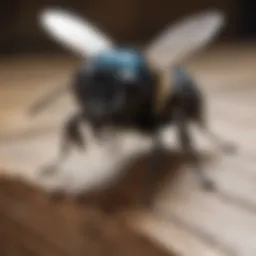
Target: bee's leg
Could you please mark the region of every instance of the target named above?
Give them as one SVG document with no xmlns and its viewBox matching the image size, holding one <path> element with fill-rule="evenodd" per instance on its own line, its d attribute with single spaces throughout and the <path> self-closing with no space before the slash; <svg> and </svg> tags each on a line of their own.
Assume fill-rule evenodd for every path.
<svg viewBox="0 0 256 256">
<path fill-rule="evenodd" d="M 66 155 L 70 149 L 71 145 L 74 144 L 79 148 L 82 149 L 85 147 L 84 140 L 79 128 L 80 124 L 84 121 L 84 117 L 80 114 L 78 114 L 73 116 L 67 121 L 67 122 L 65 126 L 64 131 L 62 145 L 62 149 L 63 155 Z"/>
<path fill-rule="evenodd" d="M 151 154 L 150 153 L 151 157 L 149 163 L 148 171 L 149 171 L 148 175 L 148 179 L 146 193 L 146 203 L 147 205 L 151 205 L 152 202 L 156 184 L 157 176 L 159 174 L 159 170 L 160 170 L 163 163 L 162 158 L 163 154 L 163 146 L 160 134 L 158 132 L 154 135 L 153 140 L 153 146 Z"/>
<path fill-rule="evenodd" d="M 230 154 L 231 153 L 235 153 L 237 151 L 237 147 L 234 143 L 230 142 L 227 142 L 222 139 L 205 126 L 200 126 L 200 127 L 207 136 L 222 152 Z"/>
<path fill-rule="evenodd" d="M 191 156 L 193 162 L 202 184 L 205 189 L 211 190 L 215 188 L 215 184 L 214 183 L 207 174 L 204 169 L 202 165 L 202 163 L 194 147 L 191 136 L 189 132 L 188 122 L 185 115 L 184 116 L 182 112 L 178 112 L 176 117 L 178 136 L 183 150 Z"/>
<path fill-rule="evenodd" d="M 79 127 L 80 123 L 84 120 L 80 114 L 75 114 L 77 115 L 74 115 L 70 118 L 68 120 L 64 126 L 63 133 L 61 139 L 60 148 L 59 153 L 56 160 L 42 169 L 42 173 L 41 174 L 45 175 L 50 174 L 58 170 L 58 167 L 69 155 L 73 146 L 75 145 L 79 147 L 79 148 L 83 148 L 84 146 L 84 142 L 82 136 L 80 132 Z"/>
<path fill-rule="evenodd" d="M 209 129 L 208 126 L 202 116 L 198 116 L 200 117 L 196 120 L 196 123 L 201 130 L 222 152 L 227 153 L 235 153 L 237 149 L 237 147 L 234 143 L 230 142 L 228 142 L 218 136 Z"/>
</svg>

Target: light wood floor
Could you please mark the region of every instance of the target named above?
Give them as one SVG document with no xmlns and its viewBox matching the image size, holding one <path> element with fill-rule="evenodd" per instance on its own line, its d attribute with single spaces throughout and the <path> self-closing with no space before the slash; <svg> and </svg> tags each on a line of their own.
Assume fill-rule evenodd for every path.
<svg viewBox="0 0 256 256">
<path fill-rule="evenodd" d="M 223 138 L 228 141 L 232 141 L 238 145 L 238 152 L 234 155 L 223 155 L 210 144 L 206 142 L 200 134 L 194 134 L 198 137 L 200 150 L 205 154 L 214 156 L 213 161 L 206 161 L 206 167 L 218 186 L 218 192 L 204 192 L 199 185 L 195 175 L 187 166 L 185 157 L 175 153 L 168 153 L 167 170 L 159 183 L 160 190 L 156 193 L 154 206 L 151 210 L 138 207 L 145 182 L 145 168 L 148 158 L 139 160 L 136 166 L 132 168 L 129 175 L 115 185 L 114 192 L 98 194 L 90 200 L 104 207 L 114 208 L 115 216 L 122 218 L 135 233 L 148 237 L 159 250 L 155 255 L 160 255 L 165 251 L 172 252 L 184 256 L 220 256 L 225 255 L 236 256 L 252 256 L 256 255 L 256 123 L 256 75 L 255 71 L 256 63 L 256 45 L 239 46 L 221 46 L 191 60 L 187 65 L 189 69 L 197 78 L 209 101 L 209 118 L 212 129 Z M 31 57 L 1 60 L 0 69 L 1 92 L 0 97 L 0 158 L 2 173 L 27 175 L 26 171 L 32 173 L 37 164 L 44 159 L 51 157 L 56 139 L 56 130 L 72 109 L 71 99 L 67 96 L 62 99 L 39 117 L 32 119 L 26 115 L 25 110 L 35 99 L 55 85 L 66 81 L 74 68 L 80 63 L 76 60 L 67 60 L 63 58 Z M 0 187 L 1 199 L 0 211 L 7 216 L 12 204 L 7 199 L 15 197 L 15 193 L 21 193 L 22 189 L 14 189 L 22 185 L 9 184 L 4 181 Z M 5 228 L 6 232 L 12 224 L 5 221 Z M 49 209 L 56 207 L 52 202 Z M 150 255 L 144 250 L 142 255 Z M 40 255 L 50 255 L 43 251 Z M 126 244 L 129 248 L 136 245 Z M 65 215 L 66 208 L 61 212 Z M 32 212 L 34 206 L 29 206 Z M 18 202 L 13 199 L 13 204 Z M 46 230 L 43 235 L 48 235 Z"/>
</svg>

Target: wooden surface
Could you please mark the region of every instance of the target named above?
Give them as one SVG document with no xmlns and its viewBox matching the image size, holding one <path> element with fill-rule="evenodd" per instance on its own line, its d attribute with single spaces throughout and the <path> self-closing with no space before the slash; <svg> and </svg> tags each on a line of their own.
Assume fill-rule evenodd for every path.
<svg viewBox="0 0 256 256">
<path fill-rule="evenodd" d="M 48 200 L 48 197 L 35 189 L 19 182 L 10 182 L 5 180 L 1 180 L 0 185 L 1 189 L 0 204 L 0 219 L 1 227 L 0 232 L 1 244 L 1 255 L 11 256 L 18 255 L 100 255 L 148 255 L 152 256 L 157 255 L 166 256 L 171 254 L 166 252 L 159 246 L 154 245 L 146 238 L 129 229 L 122 219 L 117 216 L 108 215 L 102 212 L 98 207 L 82 204 L 75 203 L 67 200 L 57 203 Z"/>
<path fill-rule="evenodd" d="M 0 223 L 2 255 L 39 255 L 67 255 L 83 255 L 91 251 L 91 255 L 102 255 L 102 250 L 114 255 L 113 248 L 118 248 L 115 254 L 165 255 L 166 251 L 186 256 L 227 256 L 256 256 L 256 202 L 255 198 L 256 172 L 255 148 L 256 142 L 255 132 L 256 128 L 255 115 L 256 77 L 255 73 L 256 59 L 256 47 L 250 46 L 222 46 L 195 58 L 188 64 L 190 71 L 195 74 L 209 101 L 209 117 L 211 128 L 225 140 L 234 142 L 240 147 L 236 155 L 223 155 L 204 137 L 195 130 L 195 136 L 198 140 L 199 147 L 205 160 L 205 166 L 217 184 L 218 191 L 210 193 L 202 190 L 195 175 L 187 163 L 186 157 L 175 152 L 167 152 L 165 170 L 160 176 L 155 196 L 155 203 L 151 209 L 143 208 L 140 204 L 143 198 L 146 174 L 145 170 L 149 159 L 147 155 L 137 160 L 125 175 L 103 191 L 91 193 L 77 203 L 71 197 L 64 197 L 62 201 L 55 202 L 49 201 L 43 192 L 16 181 L 2 179 L 0 186 Z M 31 101 L 56 83 L 65 81 L 69 73 L 78 63 L 78 61 L 54 59 L 52 64 L 45 58 L 34 57 L 29 59 L 6 60 L 1 63 L 1 107 L 0 132 L 1 136 L 0 157 L 2 173 L 22 177 L 34 184 L 42 185 L 36 170 L 38 164 L 49 160 L 56 149 L 56 136 L 61 123 L 71 110 L 70 98 L 66 97 L 39 117 L 32 120 L 24 115 L 24 111 Z M 66 172 L 66 180 L 54 175 L 53 180 L 68 187 L 73 190 L 78 181 L 94 175 L 86 164 L 85 172 Z M 137 140 L 128 150 L 130 155 L 141 141 Z M 167 145 L 173 146 L 168 142 L 169 136 L 167 132 L 166 139 Z M 93 235 L 84 235 L 92 230 Z M 93 161 L 102 163 L 97 157 Z M 80 182 L 80 187 L 87 183 Z"/>
</svg>

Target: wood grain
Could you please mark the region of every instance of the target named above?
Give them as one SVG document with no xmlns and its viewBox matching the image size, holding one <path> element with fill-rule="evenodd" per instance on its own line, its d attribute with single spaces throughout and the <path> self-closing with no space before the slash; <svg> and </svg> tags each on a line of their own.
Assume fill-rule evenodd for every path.
<svg viewBox="0 0 256 256">
<path fill-rule="evenodd" d="M 51 84 L 65 80 L 70 69 L 76 68 L 77 62 L 73 60 L 63 60 L 52 58 L 54 65 L 50 65 L 48 59 L 14 60 L 4 62 L 1 79 L 2 83 L 0 127 L 1 140 L 0 149 L 0 157 L 1 173 L 8 177 L 20 177 L 38 188 L 30 188 L 18 181 L 1 180 L 0 193 L 1 236 L 10 246 L 0 247 L 9 256 L 21 251 L 25 255 L 69 255 L 73 252 L 79 253 L 91 251 L 93 255 L 100 255 L 103 251 L 112 254 L 115 247 L 120 255 L 136 253 L 140 255 L 165 255 L 165 251 L 186 256 L 254 256 L 256 252 L 256 205 L 255 194 L 256 166 L 255 149 L 256 141 L 255 130 L 256 126 L 255 117 L 256 76 L 254 68 L 256 64 L 256 49 L 253 45 L 239 46 L 221 46 L 197 56 L 185 64 L 196 78 L 208 98 L 209 122 L 211 129 L 225 140 L 238 144 L 238 152 L 233 155 L 224 155 L 199 131 L 193 130 L 206 169 L 217 185 L 217 192 L 207 192 L 202 189 L 186 157 L 173 148 L 172 131 L 166 131 L 166 145 L 171 151 L 166 152 L 166 167 L 156 183 L 155 204 L 149 209 L 141 205 L 146 185 L 147 174 L 146 169 L 150 157 L 145 153 L 143 157 L 133 158 L 151 147 L 142 138 L 134 139 L 126 139 L 124 153 L 117 154 L 115 150 L 102 149 L 101 155 L 81 156 L 79 161 L 66 163 L 63 169 L 63 175 L 52 176 L 51 182 L 52 188 L 57 184 L 62 185 L 64 190 L 86 186 L 83 179 L 87 180 L 95 176 L 94 181 L 104 168 L 110 171 L 115 162 L 115 154 L 122 160 L 118 168 L 121 169 L 124 158 L 133 165 L 122 171 L 123 175 L 102 191 L 97 191 L 87 194 L 79 204 L 68 196 L 58 203 L 50 201 L 38 187 L 44 187 L 36 171 L 39 165 L 50 160 L 56 153 L 58 141 L 58 131 L 61 127 L 61 123 L 72 109 L 72 105 L 68 96 L 57 103 L 35 120 L 23 119 L 24 105 L 34 99 L 34 93 L 40 95 L 39 91 L 47 91 Z M 92 226 L 104 234 L 104 238 L 85 238 L 80 234 L 83 226 L 87 233 Z M 29 76 L 28 83 L 20 82 L 24 76 Z M 118 170 L 110 175 L 122 172 Z M 86 228 L 89 222 L 94 224 Z M 37 76 L 31 75 L 38 71 Z M 35 89 L 34 84 L 39 84 Z"/>
</svg>

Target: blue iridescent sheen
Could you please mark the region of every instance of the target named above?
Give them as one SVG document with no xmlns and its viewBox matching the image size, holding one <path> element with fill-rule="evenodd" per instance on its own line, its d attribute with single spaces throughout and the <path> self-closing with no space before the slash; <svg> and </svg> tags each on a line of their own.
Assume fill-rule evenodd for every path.
<svg viewBox="0 0 256 256">
<path fill-rule="evenodd" d="M 148 77 L 150 72 L 148 66 L 144 57 L 139 51 L 133 49 L 127 48 L 123 48 L 125 49 L 116 49 L 105 52 L 102 53 L 95 58 L 92 64 L 93 68 L 93 69 L 100 70 L 111 70 L 118 71 L 122 70 L 127 71 L 134 73 L 137 78 L 142 78 L 140 79 L 146 78 Z"/>
</svg>

